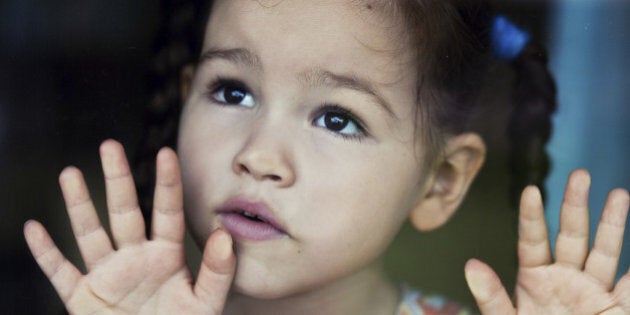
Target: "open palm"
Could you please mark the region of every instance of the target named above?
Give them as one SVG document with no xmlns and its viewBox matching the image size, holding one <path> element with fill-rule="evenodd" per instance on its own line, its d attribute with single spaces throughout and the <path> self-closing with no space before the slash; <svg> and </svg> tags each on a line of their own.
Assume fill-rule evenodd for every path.
<svg viewBox="0 0 630 315">
<path fill-rule="evenodd" d="M 628 192 L 622 189 L 613 190 L 609 195 L 601 219 L 592 250 L 589 253 L 588 193 L 590 182 L 589 174 L 582 169 L 572 173 L 568 182 L 561 211 L 560 231 L 556 242 L 555 263 L 552 259 L 540 192 L 534 187 L 527 187 L 523 192 L 520 209 L 518 254 L 519 258 L 519 267 L 515 292 L 515 304 L 511 301 L 496 274 L 485 264 L 477 260 L 470 260 L 466 267 L 466 278 L 482 314 L 630 314 L 630 270 L 615 285 L 615 278 L 630 200 Z"/>
<path fill-rule="evenodd" d="M 186 264 L 183 244 L 185 227 L 183 212 L 181 178 L 176 154 L 170 149 L 162 149 L 157 158 L 157 172 L 151 238 L 146 239 L 144 221 L 138 205 L 135 187 L 122 146 L 113 140 L 108 140 L 102 144 L 100 152 L 106 182 L 108 210 L 113 244 L 99 220 L 80 171 L 72 166 L 67 168 L 60 174 L 60 183 L 75 236 L 88 272 L 84 275 L 64 257 L 41 224 L 34 221 L 27 222 L 24 231 L 27 242 L 36 260 L 55 288 L 70 313 L 179 314 L 221 314 L 233 276 L 235 263 L 230 236 L 222 230 L 215 231 L 207 242 L 197 282 L 193 282 L 192 276 Z"/>
</svg>

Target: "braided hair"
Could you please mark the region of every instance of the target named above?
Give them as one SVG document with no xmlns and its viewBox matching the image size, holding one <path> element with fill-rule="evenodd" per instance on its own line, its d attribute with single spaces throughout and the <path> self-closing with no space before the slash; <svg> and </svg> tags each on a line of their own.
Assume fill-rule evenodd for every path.
<svg viewBox="0 0 630 315">
<path fill-rule="evenodd" d="M 554 81 L 547 67 L 547 56 L 544 47 L 532 40 L 529 35 L 507 21 L 512 33 L 496 35 L 497 22 L 506 22 L 505 18 L 496 14 L 492 5 L 487 1 L 469 0 L 436 1 L 432 0 L 404 0 L 398 2 L 400 9 L 414 36 L 420 41 L 416 43 L 421 66 L 419 80 L 423 85 L 419 90 L 419 110 L 430 127 L 425 132 L 429 135 L 428 140 L 438 154 L 446 136 L 474 130 L 473 117 L 481 110 L 484 93 L 501 94 L 488 83 L 512 78 L 513 83 L 508 99 L 503 99 L 501 105 L 510 107 L 509 121 L 505 131 L 509 137 L 508 162 L 512 175 L 510 194 L 512 205 L 517 206 L 521 190 L 528 185 L 537 185 L 544 194 L 544 181 L 549 171 L 550 162 L 545 148 L 552 131 L 551 118 L 556 109 L 556 89 Z M 494 70 L 500 64 L 507 64 L 511 70 L 508 75 Z M 522 36 L 510 39 L 514 32 Z M 505 77 L 496 78 L 497 74 Z"/>
<path fill-rule="evenodd" d="M 509 125 L 509 135 L 511 139 L 512 147 L 510 153 L 510 167 L 514 176 L 512 183 L 512 200 L 518 200 L 519 193 L 526 185 L 535 185 L 539 187 L 544 196 L 545 191 L 544 182 L 550 169 L 550 160 L 545 147 L 551 135 L 552 127 L 551 115 L 556 111 L 556 87 L 553 79 L 547 68 L 547 54 L 542 46 L 535 44 L 529 44 L 517 58 L 512 62 L 516 73 L 517 81 L 513 96 L 514 109 L 512 113 Z"/>
<path fill-rule="evenodd" d="M 520 191 L 527 185 L 533 184 L 543 188 L 543 182 L 549 170 L 549 160 L 545 148 L 551 133 L 551 115 L 556 109 L 554 82 L 547 68 L 547 58 L 543 47 L 531 41 L 508 60 L 497 60 L 492 53 L 492 22 L 494 13 L 490 5 L 484 1 L 472 0 L 398 0 L 394 6 L 396 10 L 392 12 L 400 16 L 408 26 L 406 30 L 416 38 L 411 40 L 417 47 L 421 67 L 418 74 L 420 85 L 418 92 L 418 115 L 429 127 L 424 132 L 437 153 L 446 137 L 470 130 L 470 119 L 474 112 L 482 85 L 495 62 L 508 62 L 514 70 L 515 82 L 511 99 L 505 101 L 512 106 L 507 133 L 510 137 L 509 164 L 512 171 L 512 200 L 515 205 Z M 153 95 L 145 115 L 145 131 L 134 164 L 142 208 L 147 218 L 152 204 L 152 194 L 156 152 L 163 146 L 175 146 L 182 99 L 180 88 L 181 70 L 186 65 L 195 63 L 199 56 L 206 21 L 212 1 L 194 0 L 164 0 L 161 2 L 164 19 L 155 42 L 156 55 L 150 85 Z"/>
<path fill-rule="evenodd" d="M 161 0 L 161 6 L 163 18 L 154 43 L 156 53 L 150 75 L 149 88 L 153 95 L 145 111 L 144 119 L 145 131 L 140 141 L 140 146 L 132 162 L 139 195 L 139 199 L 147 225 L 147 232 L 150 228 L 150 209 L 152 209 L 152 199 L 153 185 L 155 181 L 155 157 L 160 148 L 166 146 L 175 147 L 183 96 L 181 86 L 182 69 L 187 65 L 192 65 L 198 60 L 207 16 L 209 11 L 210 1 L 196 0 Z"/>
</svg>

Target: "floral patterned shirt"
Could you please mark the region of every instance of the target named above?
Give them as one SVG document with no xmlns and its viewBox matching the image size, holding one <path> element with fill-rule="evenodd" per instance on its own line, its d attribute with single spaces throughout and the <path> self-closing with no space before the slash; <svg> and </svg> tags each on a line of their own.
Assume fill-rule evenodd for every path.
<svg viewBox="0 0 630 315">
<path fill-rule="evenodd" d="M 441 296 L 435 295 L 426 295 L 419 291 L 409 290 L 404 289 L 403 293 L 403 297 L 395 315 L 469 315 L 473 314 L 472 312 L 460 305 L 454 302 L 448 300 Z"/>
</svg>

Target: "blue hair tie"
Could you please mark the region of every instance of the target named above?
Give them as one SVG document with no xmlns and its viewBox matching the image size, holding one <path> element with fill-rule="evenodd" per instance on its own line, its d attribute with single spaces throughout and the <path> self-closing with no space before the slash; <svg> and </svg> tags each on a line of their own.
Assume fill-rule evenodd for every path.
<svg viewBox="0 0 630 315">
<path fill-rule="evenodd" d="M 492 36 L 492 47 L 495 57 L 502 60 L 512 60 L 518 56 L 530 40 L 530 34 L 519 28 L 507 18 L 501 15 L 497 15 L 493 20 L 491 38 Z"/>
</svg>

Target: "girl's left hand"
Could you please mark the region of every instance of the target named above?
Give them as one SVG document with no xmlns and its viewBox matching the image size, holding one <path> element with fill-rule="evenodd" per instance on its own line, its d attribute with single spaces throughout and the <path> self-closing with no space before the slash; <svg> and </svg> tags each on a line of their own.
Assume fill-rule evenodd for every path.
<svg viewBox="0 0 630 315">
<path fill-rule="evenodd" d="M 630 201 L 629 193 L 622 189 L 616 189 L 610 192 L 605 205 L 592 249 L 589 253 L 588 192 L 591 180 L 587 171 L 577 170 L 570 175 L 561 208 L 560 231 L 556 242 L 555 263 L 552 259 L 540 192 L 536 187 L 528 187 L 523 191 L 520 207 L 518 255 L 519 265 L 514 304 L 511 300 L 498 277 L 489 266 L 475 259 L 469 260 L 465 268 L 466 279 L 482 314 L 607 314 L 630 314 L 630 269 L 615 285 L 615 278 Z"/>
</svg>

